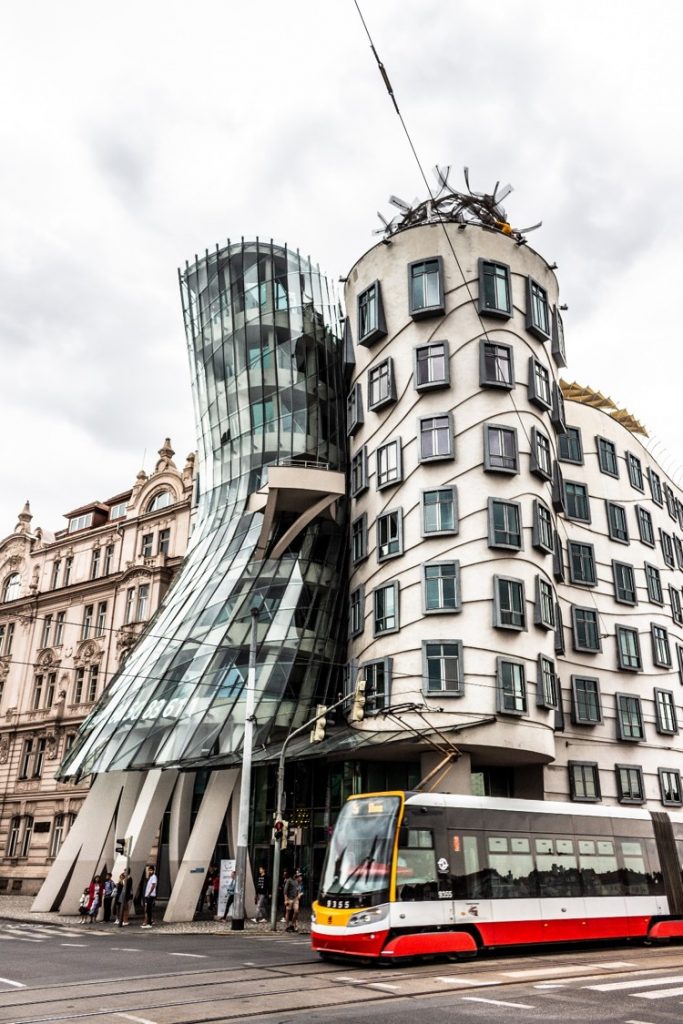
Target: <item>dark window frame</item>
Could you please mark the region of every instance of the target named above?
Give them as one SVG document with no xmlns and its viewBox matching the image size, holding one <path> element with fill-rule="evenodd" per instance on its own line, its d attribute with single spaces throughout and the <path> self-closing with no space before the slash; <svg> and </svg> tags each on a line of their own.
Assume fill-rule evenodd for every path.
<svg viewBox="0 0 683 1024">
<path fill-rule="evenodd" d="M 495 388 L 507 390 L 513 390 L 516 386 L 514 364 L 514 351 L 512 345 L 487 338 L 481 338 L 479 348 L 479 386 L 486 388 Z M 507 356 L 504 362 L 508 369 L 510 381 L 496 379 L 488 374 L 487 367 L 487 348 L 492 348 L 504 350 Z M 500 357 L 497 353 L 493 353 L 493 359 L 497 363 Z"/>
<path fill-rule="evenodd" d="M 418 320 L 445 314 L 445 303 L 444 270 L 443 260 L 441 256 L 434 256 L 412 261 L 407 265 L 408 283 L 408 304 L 409 314 L 413 320 Z M 430 305 L 418 306 L 414 304 L 413 282 L 414 278 L 414 268 L 435 264 L 438 284 L 438 301 Z"/>
<path fill-rule="evenodd" d="M 567 425 L 565 433 L 558 437 L 558 460 L 567 464 L 580 465 L 584 464 L 584 457 L 581 428 Z M 578 451 L 578 456 L 573 456 L 567 453 L 567 448 L 577 447 Z"/>
<path fill-rule="evenodd" d="M 590 497 L 587 485 L 580 481 L 564 480 L 565 516 L 569 519 L 579 522 L 591 523 L 591 518 Z M 585 515 L 577 513 L 577 495 L 581 495 L 580 500 L 585 506 Z M 571 499 L 569 488 L 576 489 L 571 492 Z"/>
<path fill-rule="evenodd" d="M 659 687 L 654 687 L 654 701 L 656 730 L 658 734 L 672 736 L 677 734 L 679 730 L 674 694 L 673 692 Z M 670 716 L 670 724 L 666 721 L 660 701 L 660 697 L 665 697 L 670 699 L 666 701 L 667 709 L 666 715 Z"/>
<path fill-rule="evenodd" d="M 356 382 L 353 386 L 347 397 L 347 436 L 354 436 L 364 423 L 364 413 L 362 395 L 362 383 Z"/>
<path fill-rule="evenodd" d="M 673 665 L 670 642 L 669 633 L 667 628 L 659 623 L 651 623 L 650 629 L 652 650 L 652 658 L 654 666 L 666 669 L 671 669 Z"/>
<path fill-rule="evenodd" d="M 425 538 L 452 535 L 457 535 L 459 528 L 459 519 L 458 496 L 456 485 L 447 485 L 443 487 L 430 488 L 422 490 L 420 498 L 421 518 L 421 537 Z M 425 502 L 426 495 L 439 494 L 447 491 L 451 492 L 451 504 L 453 519 L 453 527 L 441 528 L 434 530 L 427 530 L 425 526 L 425 511 L 428 506 Z M 439 499 L 434 505 L 441 508 L 442 504 L 446 504 Z M 441 512 L 439 512 L 439 518 L 441 518 Z"/>
<path fill-rule="evenodd" d="M 612 559 L 612 575 L 614 591 L 614 599 L 617 603 L 624 604 L 631 606 L 636 606 L 638 602 L 637 590 L 635 572 L 634 566 L 628 563 Z M 620 579 L 620 575 L 627 578 L 628 587 L 624 585 L 624 578 Z"/>
<path fill-rule="evenodd" d="M 660 790 L 660 797 L 661 803 L 665 806 L 683 806 L 683 787 L 681 783 L 681 773 L 679 769 L 658 768 L 658 775 Z M 666 796 L 669 789 L 667 782 L 668 778 L 675 779 L 676 783 L 678 796 Z"/>
<path fill-rule="evenodd" d="M 386 509 L 377 516 L 375 524 L 376 532 L 376 555 L 378 563 L 383 563 L 404 554 L 403 507 L 395 507 L 397 508 Z M 397 550 L 382 554 L 380 548 L 380 535 L 384 521 L 395 520 L 397 527 Z"/>
<path fill-rule="evenodd" d="M 449 342 L 445 340 L 430 340 L 424 344 L 416 346 L 413 350 L 413 377 L 415 391 L 420 392 L 443 389 L 450 387 L 450 355 Z M 431 364 L 429 353 L 431 349 L 436 349 L 440 346 L 443 350 L 444 376 L 437 378 L 428 377 L 425 381 L 420 382 L 420 368 L 423 364 L 420 360 L 420 353 L 427 352 L 428 356 L 424 363 L 429 371 Z"/>
<path fill-rule="evenodd" d="M 619 472 L 618 457 L 616 444 L 603 436 L 596 435 L 596 450 L 600 472 L 613 478 L 619 479 Z"/>
<path fill-rule="evenodd" d="M 531 473 L 543 479 L 548 480 L 552 478 L 553 455 L 549 437 L 545 433 L 535 426 L 532 426 L 531 431 L 530 470 Z"/>
<path fill-rule="evenodd" d="M 400 437 L 389 440 L 378 446 L 375 453 L 376 483 L 376 489 L 379 491 L 395 486 L 403 480 L 402 442 Z M 386 470 L 383 472 L 381 468 L 381 453 L 392 447 L 396 448 L 396 461 L 395 476 L 390 478 L 386 476 Z"/>
<path fill-rule="evenodd" d="M 453 460 L 455 456 L 454 431 L 453 413 L 449 412 L 436 412 L 419 417 L 417 434 L 418 446 L 418 460 L 419 464 L 430 462 Z M 423 425 L 429 422 L 433 422 L 444 419 L 447 423 L 448 435 L 448 451 L 427 455 L 423 454 L 423 441 L 428 432 L 423 429 Z M 444 428 L 431 426 L 430 432 L 437 430 L 441 432 Z"/>
<path fill-rule="evenodd" d="M 599 678 L 577 673 L 570 676 L 571 685 L 572 714 L 572 722 L 577 725 L 595 726 L 603 724 L 602 701 Z M 582 696 L 580 696 L 580 684 L 592 683 L 595 686 L 590 690 L 583 686 Z M 594 710 L 594 714 L 589 713 Z"/>
<path fill-rule="evenodd" d="M 550 308 L 547 290 L 539 282 L 529 275 L 526 279 L 526 330 L 541 342 L 547 342 L 551 337 L 551 327 Z M 539 309 L 542 311 L 539 317 Z"/>
<path fill-rule="evenodd" d="M 567 551 L 569 574 L 569 579 L 572 584 L 588 587 L 594 587 L 598 584 L 594 544 L 590 543 L 570 540 L 567 544 Z M 589 564 L 591 568 L 590 577 L 586 577 L 584 573 L 577 574 L 576 569 L 575 555 L 579 555 L 581 566 Z"/>
<path fill-rule="evenodd" d="M 498 713 L 518 717 L 522 717 L 528 714 L 528 689 L 525 663 L 521 660 L 516 658 L 499 656 L 496 660 L 496 709 Z M 521 678 L 521 686 L 518 690 L 506 691 L 504 675 L 504 668 L 507 664 L 522 671 L 519 674 L 515 673 L 516 678 Z M 506 706 L 506 702 L 511 695 L 514 703 L 519 703 L 520 707 Z"/>
<path fill-rule="evenodd" d="M 528 370 L 527 393 L 529 402 L 546 411 L 550 410 L 552 406 L 552 376 L 548 367 L 534 356 L 530 356 L 528 362 Z M 545 377 L 546 388 L 547 392 L 547 398 L 541 393 L 538 384 L 537 369 L 541 369 L 541 376 Z"/>
<path fill-rule="evenodd" d="M 600 802 L 602 798 L 598 762 L 569 760 L 567 765 L 569 781 L 570 798 L 573 802 L 594 803 Z M 589 788 L 586 784 L 589 772 L 593 794 L 589 796 Z M 580 770 L 582 794 L 578 784 L 577 771 Z"/>
<path fill-rule="evenodd" d="M 600 624 L 597 611 L 593 608 L 588 608 L 583 606 L 571 605 L 573 648 L 576 652 L 593 654 L 602 652 L 602 640 L 600 634 Z M 592 616 L 595 635 L 595 646 L 580 642 L 579 633 L 579 613 L 581 613 L 582 623 L 581 630 L 585 631 L 585 624 Z"/>
<path fill-rule="evenodd" d="M 637 672 L 641 672 L 643 667 L 642 653 L 639 634 L 637 628 L 619 624 L 615 624 L 615 638 L 617 653 L 617 664 L 620 671 Z M 622 644 L 622 638 L 628 635 L 635 638 L 635 652 L 627 651 Z"/>
<path fill-rule="evenodd" d="M 426 561 L 422 567 L 422 589 L 423 593 L 422 604 L 423 615 L 433 615 L 454 614 L 460 612 L 462 607 L 460 562 L 456 559 L 440 559 Z M 454 602 L 452 607 L 441 606 L 435 607 L 428 607 L 428 569 L 442 566 L 453 567 L 452 580 L 453 578 Z M 447 578 L 439 575 L 438 579 Z"/>
<path fill-rule="evenodd" d="M 431 639 L 422 641 L 422 694 L 426 697 L 460 697 L 464 695 L 465 685 L 463 656 L 464 648 L 462 640 L 444 639 Z M 447 658 L 455 661 L 457 670 L 454 688 L 443 685 L 445 679 L 441 675 L 442 684 L 440 688 L 430 688 L 429 684 L 430 680 L 429 663 L 436 660 L 440 662 Z M 456 654 L 448 654 L 430 655 L 429 648 L 433 646 L 442 648 L 452 647 L 456 648 Z"/>
<path fill-rule="evenodd" d="M 614 542 L 626 545 L 630 544 L 630 537 L 625 506 L 617 502 L 606 500 L 605 504 L 608 533 L 609 538 Z M 622 520 L 622 525 L 618 524 L 615 519 L 615 514 L 618 512 Z"/>
<path fill-rule="evenodd" d="M 514 632 L 525 632 L 527 628 L 527 621 L 526 600 L 524 580 L 517 578 L 496 574 L 493 576 L 494 590 L 493 613 L 493 627 Z M 512 604 L 504 610 L 506 615 L 521 615 L 521 622 L 503 622 L 503 615 L 504 611 L 502 605 L 500 587 L 503 583 L 509 585 L 513 585 L 518 594 L 521 595 L 520 610 L 515 609 Z"/>
<path fill-rule="evenodd" d="M 379 280 L 375 280 L 361 292 L 357 295 L 357 316 L 358 344 L 367 347 L 386 335 L 387 331 L 385 316 L 383 306 L 381 284 Z M 374 323 L 367 331 L 362 331 L 362 315 L 361 308 L 364 300 L 373 290 L 375 294 L 376 313 Z"/>
<path fill-rule="evenodd" d="M 478 263 L 479 290 L 478 297 L 478 313 L 483 316 L 490 316 L 500 319 L 508 319 L 512 316 L 513 306 L 511 275 L 509 265 L 496 260 L 487 259 L 480 257 Z M 486 273 L 488 267 L 502 270 L 507 294 L 507 307 L 487 304 Z"/>
<path fill-rule="evenodd" d="M 646 740 L 645 728 L 642 710 L 642 702 L 638 695 L 621 692 L 616 692 L 615 697 L 617 740 L 629 743 L 637 743 Z M 628 733 L 634 729 L 634 715 L 637 720 L 639 735 L 629 735 Z"/>
<path fill-rule="evenodd" d="M 615 772 L 617 783 L 618 800 L 620 804 L 640 805 L 645 803 L 645 793 L 642 766 L 627 764 L 615 764 Z M 635 790 L 633 784 L 637 779 L 637 787 Z"/>
<path fill-rule="evenodd" d="M 553 554 L 554 548 L 554 530 L 552 513 L 546 504 L 539 499 L 534 499 L 532 505 L 532 547 L 547 554 Z M 544 538 L 547 532 L 547 539 Z M 544 517 L 547 513 L 547 519 Z"/>
<path fill-rule="evenodd" d="M 484 470 L 487 472 L 500 473 L 508 475 L 515 475 L 519 473 L 520 464 L 519 459 L 519 449 L 517 432 L 516 428 L 507 424 L 493 423 L 484 423 Z M 495 433 L 512 439 L 512 454 L 507 454 L 505 442 L 501 446 L 501 450 L 504 454 L 496 453 L 492 454 L 490 439 Z M 511 465 L 498 465 L 493 460 L 511 462 Z"/>
<path fill-rule="evenodd" d="M 625 454 L 626 463 L 630 486 L 641 493 L 645 491 L 641 460 L 628 450 Z"/>
<path fill-rule="evenodd" d="M 380 411 L 389 405 L 395 403 L 397 399 L 395 373 L 392 357 L 387 357 L 367 369 L 367 402 L 368 410 L 376 412 Z M 373 393 L 382 379 L 379 375 L 386 367 L 386 393 L 381 387 L 379 397 L 373 397 Z"/>
<path fill-rule="evenodd" d="M 498 498 L 489 498 L 487 504 L 488 538 L 488 546 L 492 548 L 514 551 L 523 551 L 523 530 L 521 502 Z M 496 540 L 496 531 L 494 519 L 496 506 L 501 506 L 506 509 L 511 508 L 515 509 L 517 520 L 519 542 L 500 540 Z M 512 536 L 510 531 L 505 532 Z M 506 521 L 508 517 L 506 512 Z"/>
<path fill-rule="evenodd" d="M 655 548 L 656 544 L 652 515 L 648 509 L 636 503 L 635 507 L 639 536 L 640 541 L 648 547 Z"/>
</svg>

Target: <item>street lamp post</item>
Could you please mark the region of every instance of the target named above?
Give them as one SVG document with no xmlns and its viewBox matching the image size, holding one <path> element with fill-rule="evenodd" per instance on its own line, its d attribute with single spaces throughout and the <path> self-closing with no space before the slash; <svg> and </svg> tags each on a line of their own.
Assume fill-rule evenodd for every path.
<svg viewBox="0 0 683 1024">
<path fill-rule="evenodd" d="M 256 670 L 257 627 L 259 607 L 254 605 L 251 609 L 251 631 L 245 706 L 245 716 L 238 823 L 235 871 L 236 875 L 233 911 L 231 930 L 244 930 L 245 882 L 247 863 L 250 809 L 253 733 L 255 702 Z"/>
</svg>

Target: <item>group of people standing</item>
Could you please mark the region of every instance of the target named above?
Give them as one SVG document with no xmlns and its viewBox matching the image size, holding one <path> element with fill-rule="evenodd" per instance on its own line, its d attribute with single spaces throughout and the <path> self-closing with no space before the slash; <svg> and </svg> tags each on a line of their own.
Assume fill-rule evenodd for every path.
<svg viewBox="0 0 683 1024">
<path fill-rule="evenodd" d="M 81 918 L 81 924 L 91 924 L 96 921 L 101 907 L 103 911 L 102 923 L 112 923 L 122 927 L 128 925 L 131 907 L 134 898 L 132 877 L 129 870 L 121 872 L 116 883 L 110 872 L 100 875 L 95 875 L 92 881 L 84 890 L 79 902 L 79 914 Z M 156 870 L 153 865 L 148 865 L 146 869 L 144 896 L 145 919 L 142 928 L 152 927 L 154 905 L 156 900 L 157 882 Z"/>
<path fill-rule="evenodd" d="M 220 871 L 212 864 L 208 874 L 205 892 L 209 910 L 216 920 L 226 921 L 232 915 L 236 886 L 236 871 L 231 871 L 224 887 L 225 905 L 219 914 L 220 882 Z M 282 903 L 287 932 L 297 932 L 300 905 L 303 889 L 303 874 L 299 869 L 292 874 L 285 868 L 279 892 Z M 254 884 L 254 893 L 256 905 L 255 917 L 251 919 L 254 923 L 267 922 L 269 917 L 269 907 L 270 885 L 265 866 L 260 864 Z"/>
</svg>

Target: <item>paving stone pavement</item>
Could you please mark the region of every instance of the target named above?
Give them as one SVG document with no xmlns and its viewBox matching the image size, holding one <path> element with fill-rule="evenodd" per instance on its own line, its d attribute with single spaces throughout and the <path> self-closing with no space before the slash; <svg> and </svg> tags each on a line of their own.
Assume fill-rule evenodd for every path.
<svg viewBox="0 0 683 1024">
<path fill-rule="evenodd" d="M 35 913 L 31 911 L 34 896 L 3 894 L 0 898 L 0 919 L 32 923 L 48 924 L 72 928 L 79 921 L 78 914 L 64 916 L 54 913 Z M 249 920 L 245 921 L 244 932 L 232 932 L 229 922 L 215 921 L 207 918 L 178 924 L 166 924 L 161 920 L 164 907 L 157 905 L 155 917 L 155 927 L 165 934 L 242 934 L 246 933 L 259 934 L 265 937 L 273 935 L 268 923 L 256 924 Z M 299 934 L 308 934 L 307 914 L 303 914 L 299 929 Z M 130 931 L 136 928 L 142 923 L 142 916 L 131 919 Z M 284 932 L 284 924 L 278 922 L 278 935 Z M 100 919 L 97 923 L 99 928 L 108 928 Z"/>
</svg>

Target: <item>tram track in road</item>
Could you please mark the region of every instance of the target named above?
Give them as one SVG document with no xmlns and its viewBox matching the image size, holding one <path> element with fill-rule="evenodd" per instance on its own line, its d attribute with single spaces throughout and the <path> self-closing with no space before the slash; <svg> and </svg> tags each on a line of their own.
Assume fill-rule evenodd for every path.
<svg viewBox="0 0 683 1024">
<path fill-rule="evenodd" d="M 306 960 L 261 965 L 244 969 L 244 965 L 171 974 L 140 975 L 127 980 L 128 990 L 116 993 L 116 1008 L 103 1008 L 102 981 L 52 985 L 0 993 L 0 1023 L 5 1024 L 47 1024 L 82 1021 L 111 1023 L 137 1019 L 154 1024 L 202 1024 L 283 1013 L 283 1007 L 294 1006 L 301 1011 L 318 1009 L 323 985 L 327 1008 L 339 1008 L 373 1002 L 424 998 L 436 994 L 496 986 L 505 987 L 550 980 L 554 975 L 565 981 L 612 978 L 635 974 L 650 975 L 680 967 L 681 947 L 668 947 L 656 950 L 583 950 L 566 955 L 493 957 L 455 965 L 442 960 L 388 971 L 342 963 L 324 964 Z"/>
</svg>

